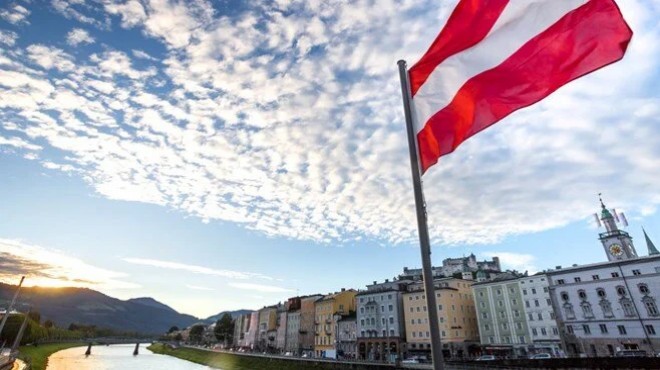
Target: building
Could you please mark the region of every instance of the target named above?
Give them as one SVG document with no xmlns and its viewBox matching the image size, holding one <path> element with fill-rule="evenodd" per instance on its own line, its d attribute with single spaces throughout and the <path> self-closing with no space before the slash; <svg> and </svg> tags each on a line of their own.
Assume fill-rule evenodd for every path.
<svg viewBox="0 0 660 370">
<path fill-rule="evenodd" d="M 468 272 L 474 273 L 480 270 L 487 272 L 501 272 L 500 262 L 498 257 L 493 257 L 491 261 L 486 260 L 482 261 L 477 261 L 475 254 L 470 254 L 468 257 L 450 258 L 443 260 L 443 265 L 439 267 L 432 267 L 432 271 L 434 278 L 447 277 L 452 277 L 454 274 Z M 399 275 L 399 279 L 404 280 L 420 280 L 422 275 L 422 269 L 409 269 L 408 267 L 404 267 L 403 273 Z"/>
<path fill-rule="evenodd" d="M 660 294 L 660 254 L 644 230 L 649 256 L 639 257 L 629 234 L 617 226 L 618 215 L 613 211 L 608 210 L 601 201 L 601 210 L 599 218 L 606 230 L 598 235 L 608 260 L 607 262 L 564 268 L 559 267 L 547 273 L 550 281 L 550 293 L 557 317 L 562 342 L 568 354 L 574 356 L 608 356 L 625 349 L 639 349 L 654 354 L 660 350 L 660 311 L 656 302 Z"/>
<path fill-rule="evenodd" d="M 561 356 L 560 340 L 553 307 L 549 292 L 547 276 L 543 273 L 530 276 L 513 272 L 506 272 L 496 276 L 489 281 L 477 282 L 472 287 L 477 315 L 482 352 L 504 356 L 524 357 L 537 353 L 549 353 L 555 356 Z"/>
<path fill-rule="evenodd" d="M 372 285 L 368 285 L 366 291 L 359 292 L 356 297 L 357 303 L 357 344 L 358 348 L 357 355 L 359 359 L 377 361 L 384 361 L 388 355 L 391 362 L 394 357 L 402 357 L 404 351 L 405 337 L 404 317 L 402 297 L 408 286 L 413 281 L 409 280 L 386 280 L 382 284 L 374 281 Z"/>
<path fill-rule="evenodd" d="M 434 308 L 438 311 L 441 338 L 444 356 L 448 358 L 461 358 L 476 355 L 478 351 L 478 342 L 479 338 L 475 307 L 471 288 L 473 281 L 454 278 L 442 278 L 434 280 L 435 291 L 438 307 Z M 421 282 L 417 282 L 408 286 L 408 291 L 402 295 L 407 348 L 408 355 L 414 355 L 430 357 L 431 346 L 430 329 L 427 310 L 425 293 Z"/>
<path fill-rule="evenodd" d="M 279 306 L 277 311 L 276 326 L 276 349 L 281 352 L 285 351 L 287 331 L 287 308 L 288 304 Z"/>
<path fill-rule="evenodd" d="M 300 317 L 299 342 L 300 354 L 314 355 L 315 337 L 316 339 L 315 332 L 316 328 L 315 319 L 316 315 L 315 308 L 315 303 L 323 297 L 322 295 L 309 295 L 311 296 L 301 297 L 300 310 Z"/>
<path fill-rule="evenodd" d="M 252 312 L 242 315 L 240 315 L 235 319 L 233 343 L 234 347 L 249 349 L 253 349 L 254 347 L 256 337 L 258 322 L 258 312 Z"/>
<path fill-rule="evenodd" d="M 357 320 L 355 312 L 351 314 L 342 316 L 343 315 L 336 315 L 335 319 L 337 327 L 335 331 L 337 336 L 336 342 L 337 344 L 337 356 L 341 359 L 357 359 Z"/>
<path fill-rule="evenodd" d="M 277 315 L 278 305 L 265 307 L 258 311 L 258 330 L 257 335 L 256 348 L 262 351 L 267 351 L 272 352 L 276 351 L 277 319 Z"/>
<path fill-rule="evenodd" d="M 349 315 L 355 311 L 355 297 L 357 293 L 355 290 L 349 290 L 343 289 L 339 292 L 333 293 L 323 297 L 315 303 L 315 337 L 314 352 L 317 357 L 330 357 L 331 351 L 336 350 L 336 335 L 335 330 L 337 326 L 337 317 L 341 317 Z"/>
<path fill-rule="evenodd" d="M 302 352 L 300 337 L 301 299 L 300 297 L 289 298 L 287 303 L 286 322 L 286 329 L 285 352 L 290 352 L 297 355 Z"/>
</svg>

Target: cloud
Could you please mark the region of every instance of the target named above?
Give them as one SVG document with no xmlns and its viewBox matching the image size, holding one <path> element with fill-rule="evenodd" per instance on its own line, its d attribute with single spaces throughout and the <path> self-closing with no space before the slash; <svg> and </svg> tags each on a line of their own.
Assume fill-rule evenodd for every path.
<svg viewBox="0 0 660 370">
<path fill-rule="evenodd" d="M 144 59 L 154 61 L 158 60 L 147 53 L 141 50 L 139 50 L 133 49 L 132 52 L 135 57 L 140 59 Z"/>
<path fill-rule="evenodd" d="M 0 281 L 7 283 L 15 284 L 19 276 L 26 275 L 25 286 L 59 287 L 85 287 L 93 289 L 130 289 L 139 288 L 140 286 L 131 282 L 125 281 L 127 274 L 97 267 L 58 251 L 15 240 L 0 238 Z"/>
<path fill-rule="evenodd" d="M 96 40 L 85 30 L 80 28 L 75 28 L 68 33 L 66 37 L 68 44 L 72 46 L 76 46 L 80 44 L 92 43 Z"/>
<path fill-rule="evenodd" d="M 246 3 L 231 16 L 215 12 L 208 1 L 111 2 L 57 5 L 120 21 L 131 32 L 140 32 L 147 40 L 141 50 L 159 50 L 160 63 L 145 63 L 144 55 L 109 37 L 107 47 L 91 56 L 70 54 L 43 41 L 11 53 L 0 54 L 0 122 L 15 122 L 12 136 L 45 148 L 38 160 L 60 164 L 62 156 L 97 193 L 108 198 L 149 203 L 181 211 L 207 221 L 235 222 L 264 235 L 332 244 L 374 239 L 395 244 L 415 242 L 417 232 L 396 64 L 401 57 L 414 62 L 431 43 L 455 2 L 408 0 L 348 3 L 343 1 Z M 650 2 L 630 0 L 619 4 L 636 34 L 624 60 L 566 86 L 541 103 L 512 115 L 501 123 L 471 139 L 429 171 L 424 179 L 430 231 L 434 244 L 495 243 L 509 236 L 555 228 L 587 218 L 597 206 L 596 193 L 603 192 L 611 206 L 627 209 L 630 216 L 655 210 L 660 201 L 655 184 L 660 181 L 660 99 L 657 88 L 660 54 L 657 7 Z"/>
<path fill-rule="evenodd" d="M 229 283 L 226 285 L 239 289 L 248 290 L 256 292 L 267 293 L 287 293 L 295 291 L 293 290 L 275 286 L 249 283 Z"/>
<path fill-rule="evenodd" d="M 192 265 L 175 262 L 149 259 L 133 258 L 124 258 L 123 261 L 133 264 L 155 267 L 159 268 L 177 270 L 189 272 L 197 274 L 209 275 L 234 279 L 241 279 L 262 278 L 270 280 L 271 279 L 260 274 L 227 270 L 214 269 L 196 265 Z"/>
<path fill-rule="evenodd" d="M 0 43 L 2 43 L 9 46 L 14 46 L 15 43 L 18 38 L 18 36 L 16 32 L 5 30 L 0 30 Z"/>
<path fill-rule="evenodd" d="M 186 287 L 193 290 L 209 291 L 213 291 L 216 289 L 206 287 L 191 285 L 186 285 Z"/>
<path fill-rule="evenodd" d="M 30 11 L 24 7 L 15 3 L 14 5 L 4 9 L 0 9 L 0 17 L 11 24 L 15 24 L 28 23 L 26 20 L 30 13 Z"/>
<path fill-rule="evenodd" d="M 520 272 L 527 271 L 532 274 L 537 272 L 539 270 L 535 264 L 537 258 L 530 254 L 515 253 L 509 252 L 483 252 L 479 254 L 485 258 L 499 257 L 501 263 L 505 269 L 509 269 L 516 270 Z"/>
</svg>

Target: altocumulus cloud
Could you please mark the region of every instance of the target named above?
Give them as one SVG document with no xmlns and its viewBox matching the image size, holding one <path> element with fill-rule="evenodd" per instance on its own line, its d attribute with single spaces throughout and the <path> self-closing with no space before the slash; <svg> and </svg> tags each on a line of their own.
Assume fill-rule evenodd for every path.
<svg viewBox="0 0 660 370">
<path fill-rule="evenodd" d="M 347 242 L 365 237 L 400 243 L 414 240 L 416 227 L 395 61 L 402 56 L 413 62 L 432 41 L 454 3 L 425 0 L 384 0 L 376 2 L 314 1 L 278 1 L 246 4 L 231 16 L 221 14 L 209 1 L 105 1 L 101 3 L 52 2 L 58 15 L 111 32 L 109 24 L 143 35 L 143 42 L 163 44 L 162 56 L 124 50 L 119 41 L 89 55 L 46 40 L 23 45 L 19 36 L 3 30 L 4 42 L 17 45 L 0 50 L 0 116 L 4 139 L 26 158 L 40 158 L 55 171 L 61 169 L 79 176 L 107 198 L 159 204 L 209 220 L 236 222 L 268 235 L 322 242 Z M 501 124 L 464 144 L 456 153 L 442 159 L 425 177 L 431 232 L 435 240 L 450 243 L 495 242 L 509 235 L 554 228 L 587 216 L 594 206 L 593 195 L 601 191 L 631 213 L 653 210 L 660 201 L 655 185 L 660 181 L 660 116 L 657 83 L 660 58 L 656 21 L 660 10 L 654 2 L 625 0 L 618 2 L 636 33 L 626 59 L 560 90 L 542 104 L 515 114 Z M 29 27 L 29 13 L 5 6 L 0 15 Z"/>
</svg>

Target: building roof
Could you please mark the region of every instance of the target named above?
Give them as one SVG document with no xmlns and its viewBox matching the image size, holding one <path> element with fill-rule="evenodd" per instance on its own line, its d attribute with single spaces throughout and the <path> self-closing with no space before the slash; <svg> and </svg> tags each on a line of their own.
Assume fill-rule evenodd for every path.
<svg viewBox="0 0 660 370">
<path fill-rule="evenodd" d="M 645 238 L 647 244 L 648 252 L 649 255 L 656 255 L 660 254 L 660 253 L 657 249 L 654 244 L 649 237 L 646 232 L 644 228 L 643 229 L 642 227 Z"/>
<path fill-rule="evenodd" d="M 660 255 L 654 255 L 650 256 L 642 256 L 635 258 L 625 260 L 611 261 L 602 262 L 590 264 L 573 266 L 572 267 L 562 268 L 551 270 L 546 271 L 546 275 L 554 275 L 561 274 L 567 272 L 571 272 L 575 271 L 586 270 L 603 267 L 606 267 L 610 265 L 617 266 L 657 260 L 660 260 Z"/>
</svg>

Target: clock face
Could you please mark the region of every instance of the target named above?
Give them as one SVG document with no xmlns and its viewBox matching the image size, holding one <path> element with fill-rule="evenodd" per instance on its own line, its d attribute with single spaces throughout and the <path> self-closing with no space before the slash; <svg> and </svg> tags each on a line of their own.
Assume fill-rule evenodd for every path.
<svg viewBox="0 0 660 370">
<path fill-rule="evenodd" d="M 609 247 L 610 253 L 614 256 L 619 256 L 623 254 L 623 250 L 621 246 L 618 244 L 613 244 Z"/>
</svg>

